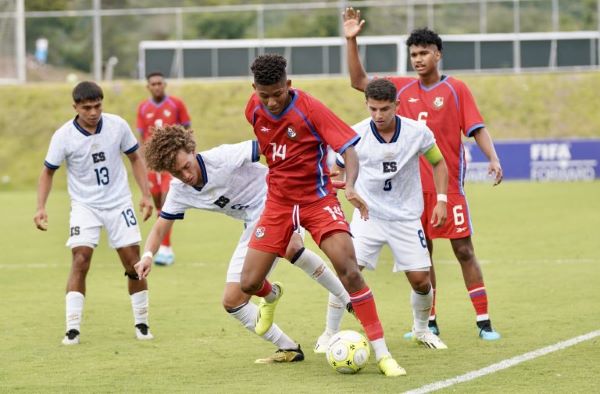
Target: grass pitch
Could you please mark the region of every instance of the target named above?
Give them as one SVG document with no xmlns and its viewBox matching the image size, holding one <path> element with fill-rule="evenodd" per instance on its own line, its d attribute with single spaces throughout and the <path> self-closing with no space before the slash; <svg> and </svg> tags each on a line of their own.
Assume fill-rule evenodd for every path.
<svg viewBox="0 0 600 394">
<path fill-rule="evenodd" d="M 391 274 L 391 254 L 385 250 L 379 270 L 365 275 L 373 290 L 391 351 L 408 371 L 408 377 L 390 379 L 379 374 L 373 359 L 357 376 L 335 374 L 321 355 L 312 354 L 312 345 L 323 329 L 327 294 L 288 262 L 281 262 L 271 277 L 284 282 L 286 292 L 278 308 L 276 322 L 305 349 L 306 361 L 287 365 L 255 365 L 253 361 L 274 351 L 273 347 L 245 330 L 222 310 L 220 303 L 226 267 L 241 230 L 241 224 L 220 215 L 189 211 L 184 221 L 176 223 L 173 239 L 178 262 L 169 268 L 155 267 L 150 277 L 150 324 L 156 339 L 148 342 L 135 341 L 132 315 L 123 272 L 115 252 L 107 247 L 105 237 L 96 251 L 88 277 L 81 346 L 66 347 L 59 344 L 64 333 L 64 288 L 70 263 L 70 251 L 63 246 L 67 238 L 69 205 L 66 191 L 54 190 L 48 203 L 49 230 L 46 234 L 35 230 L 31 220 L 35 206 L 35 192 L 0 192 L 2 255 L 0 262 L 0 392 L 284 392 L 293 393 L 316 392 L 400 392 L 469 372 L 517 355 L 565 340 L 600 328 L 600 293 L 597 287 L 600 276 L 600 261 L 597 250 L 600 221 L 600 183 L 543 184 L 508 182 L 496 188 L 478 183 L 467 187 L 475 230 L 474 241 L 484 272 L 493 323 L 504 338 L 491 344 L 478 339 L 474 312 L 467 295 L 458 266 L 446 241 L 435 242 L 438 279 L 438 317 L 448 351 L 431 351 L 402 340 L 402 334 L 411 328 L 409 288 L 403 275 Z M 445 390 L 464 392 L 597 392 L 600 369 L 600 341 L 596 339 Z M 360 331 L 357 321 L 346 315 L 342 327 Z M 147 234 L 149 222 L 142 227 Z"/>
</svg>

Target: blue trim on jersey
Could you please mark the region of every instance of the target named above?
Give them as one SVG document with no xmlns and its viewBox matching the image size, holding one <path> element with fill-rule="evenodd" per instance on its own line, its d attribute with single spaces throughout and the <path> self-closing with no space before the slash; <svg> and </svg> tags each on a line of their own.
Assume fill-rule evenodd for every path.
<svg viewBox="0 0 600 394">
<path fill-rule="evenodd" d="M 167 95 L 165 95 L 161 101 L 157 102 L 154 101 L 153 97 L 148 100 L 151 104 L 152 104 L 157 108 L 159 107 L 168 100 L 169 96 Z"/>
<path fill-rule="evenodd" d="M 164 211 L 161 211 L 159 216 L 164 219 L 169 220 L 180 220 L 184 219 L 184 213 L 172 214 L 168 213 Z"/>
<path fill-rule="evenodd" d="M 275 120 L 279 120 L 289 112 L 290 110 L 295 109 L 295 102 L 296 102 L 299 95 L 293 90 L 289 89 L 289 93 L 292 97 L 292 99 L 288 105 L 284 108 L 280 114 L 276 115 L 271 113 L 266 106 L 262 105 L 262 107 L 267 115 L 268 115 Z"/>
<path fill-rule="evenodd" d="M 258 141 L 254 140 L 252 142 L 252 159 L 251 157 L 252 162 L 256 162 L 259 161 L 260 158 Z"/>
<path fill-rule="evenodd" d="M 126 154 L 130 154 L 138 150 L 139 146 L 139 145 L 137 142 L 134 146 L 124 152 Z"/>
<path fill-rule="evenodd" d="M 464 166 L 465 162 L 464 155 L 464 148 L 461 143 L 461 150 L 459 156 L 459 180 L 458 178 L 459 186 L 458 184 L 460 194 L 464 196 L 465 195 L 464 190 L 464 175 L 465 177 L 464 170 Z"/>
<path fill-rule="evenodd" d="M 341 168 L 345 168 L 345 163 L 341 162 L 336 156 L 336 161 L 335 161 L 337 166 Z"/>
<path fill-rule="evenodd" d="M 197 154 L 196 157 L 198 163 L 200 167 L 203 180 L 203 184 L 200 186 L 193 186 L 194 189 L 200 192 L 203 188 L 208 182 L 208 180 L 206 168 L 203 160 L 200 154 Z"/>
<path fill-rule="evenodd" d="M 260 103 L 259 105 L 254 106 L 252 117 L 252 125 L 254 126 L 256 122 L 256 113 L 261 107 Z"/>
<path fill-rule="evenodd" d="M 424 86 L 420 80 L 419 79 L 420 88 L 425 91 L 430 91 L 434 89 L 443 83 L 446 82 L 447 77 L 446 75 L 442 75 L 439 81 L 433 85 L 429 87 Z"/>
<path fill-rule="evenodd" d="M 337 153 L 339 153 L 341 155 L 351 146 L 352 146 L 356 145 L 359 141 L 361 137 L 358 135 L 356 135 L 351 139 L 338 150 Z"/>
<path fill-rule="evenodd" d="M 411 86 L 418 82 L 418 80 L 415 80 L 410 83 L 406 85 L 397 92 L 397 94 L 396 98 L 399 99 L 401 94 L 403 93 L 403 91 L 407 89 Z"/>
<path fill-rule="evenodd" d="M 73 124 L 79 132 L 81 132 L 84 136 L 88 136 L 95 135 L 90 133 L 77 123 L 77 120 L 79 116 L 78 114 L 73 120 Z M 99 134 L 101 132 L 103 123 L 103 119 L 101 116 L 100 119 L 96 127 L 95 134 Z"/>
<path fill-rule="evenodd" d="M 471 234 L 471 237 L 474 233 L 474 230 L 471 217 L 468 201 L 466 197 L 466 195 L 464 195 L 465 202 L 466 206 L 466 211 L 468 218 L 469 216 L 469 221 L 468 223 Z"/>
<path fill-rule="evenodd" d="M 484 127 L 485 127 L 484 123 L 478 123 L 471 127 L 467 132 L 467 136 L 470 137 L 471 137 L 474 132 Z"/>
<path fill-rule="evenodd" d="M 384 144 L 388 143 L 385 140 L 381 135 L 377 129 L 375 122 L 372 119 L 370 122 L 370 127 L 373 134 L 378 141 L 379 142 Z M 395 124 L 395 131 L 389 143 L 395 143 L 398 139 L 400 134 L 401 122 L 399 117 L 395 116 L 396 123 Z"/>
<path fill-rule="evenodd" d="M 48 162 L 49 161 L 44 161 L 44 165 L 48 168 L 52 170 L 55 170 L 59 168 L 61 166 L 54 165 Z"/>
<path fill-rule="evenodd" d="M 453 86 L 451 85 L 446 81 L 444 81 L 444 83 L 447 87 L 448 86 L 452 93 L 455 100 L 455 104 L 458 111 L 460 112 L 460 109 L 458 96 Z"/>
<path fill-rule="evenodd" d="M 317 193 L 320 198 L 324 197 L 328 194 L 326 188 L 328 180 L 328 176 L 324 172 L 323 166 L 322 162 L 324 158 L 326 153 L 326 149 L 324 149 L 324 145 L 321 138 L 312 124 L 308 119 L 304 113 L 300 110 L 294 106 L 294 111 L 301 117 L 308 127 L 310 131 L 319 143 L 318 148 L 317 175 Z"/>
<path fill-rule="evenodd" d="M 183 125 L 181 126 L 187 127 L 191 126 L 191 121 L 186 122 L 180 124 Z"/>
</svg>

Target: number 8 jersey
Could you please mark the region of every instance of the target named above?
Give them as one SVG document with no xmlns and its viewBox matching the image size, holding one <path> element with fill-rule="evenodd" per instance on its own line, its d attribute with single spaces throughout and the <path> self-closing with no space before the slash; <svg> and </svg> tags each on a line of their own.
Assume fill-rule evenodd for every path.
<svg viewBox="0 0 600 394">
<path fill-rule="evenodd" d="M 369 117 L 352 127 L 362 137 L 355 147 L 359 158 L 360 172 L 355 185 L 356 191 L 365 200 L 369 207 L 369 214 L 374 218 L 393 221 L 398 220 L 413 220 L 420 219 L 423 209 L 423 199 L 419 169 L 419 156 L 425 153 L 435 145 L 435 139 L 432 132 L 423 124 L 407 118 L 396 116 L 396 130 L 390 142 L 386 142 L 379 133 L 374 123 Z M 338 166 L 345 167 L 342 157 L 338 154 L 336 162 Z"/>
<path fill-rule="evenodd" d="M 94 134 L 89 133 L 77 123 L 77 117 L 61 126 L 52 137 L 48 152 L 44 163 L 46 167 L 55 170 L 65 161 L 67 165 L 67 178 L 69 195 L 72 201 L 82 203 L 94 208 L 103 209 L 109 209 L 130 203 L 131 197 L 126 170 L 121 157 L 122 153 L 129 154 L 134 152 L 140 147 L 128 124 L 120 116 L 103 113 Z"/>
</svg>

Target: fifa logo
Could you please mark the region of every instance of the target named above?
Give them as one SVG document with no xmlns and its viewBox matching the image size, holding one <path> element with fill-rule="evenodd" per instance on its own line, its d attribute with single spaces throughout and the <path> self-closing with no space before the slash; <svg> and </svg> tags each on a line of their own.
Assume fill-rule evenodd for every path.
<svg viewBox="0 0 600 394">
<path fill-rule="evenodd" d="M 544 144 L 532 144 L 530 148 L 530 159 L 533 161 L 556 161 L 569 160 L 571 159 L 570 144 L 566 143 L 548 143 Z"/>
</svg>

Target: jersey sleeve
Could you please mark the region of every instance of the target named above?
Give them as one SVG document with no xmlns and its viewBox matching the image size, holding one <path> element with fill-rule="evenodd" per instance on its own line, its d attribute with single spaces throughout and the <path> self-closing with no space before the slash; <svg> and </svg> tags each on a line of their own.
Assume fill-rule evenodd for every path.
<svg viewBox="0 0 600 394">
<path fill-rule="evenodd" d="M 66 156 L 65 146 L 66 144 L 63 137 L 63 133 L 57 131 L 52 137 L 47 154 L 45 159 L 44 164 L 47 168 L 54 170 L 58 169 L 63 161 L 65 160 Z"/>
<path fill-rule="evenodd" d="M 184 219 L 185 212 L 189 207 L 185 202 L 185 201 L 182 197 L 183 192 L 182 190 L 182 184 L 174 184 L 175 181 L 172 181 L 164 203 L 159 216 L 167 220 L 180 220 Z"/>
<path fill-rule="evenodd" d="M 255 99 L 255 95 L 253 94 L 250 98 L 246 106 L 245 111 L 245 115 L 247 120 L 250 124 L 254 126 L 256 120 L 255 117 L 255 113 L 259 108 L 260 107 L 258 103 Z"/>
<path fill-rule="evenodd" d="M 350 146 L 354 146 L 360 139 L 357 133 L 323 104 L 317 100 L 312 98 L 309 104 L 310 112 L 310 117 L 308 121 L 312 128 L 321 138 L 339 154 L 343 154 Z"/>
<path fill-rule="evenodd" d="M 483 119 L 479 111 L 474 98 L 467 86 L 463 82 L 459 82 L 456 87 L 459 100 L 460 116 L 460 120 L 462 125 L 462 129 L 465 136 L 471 137 L 474 131 L 484 127 Z"/>
<path fill-rule="evenodd" d="M 187 108 L 184 102 L 180 99 L 179 99 L 175 102 L 177 103 L 178 111 L 178 123 L 186 127 L 191 125 L 191 119 L 188 112 Z"/>
<path fill-rule="evenodd" d="M 120 146 L 121 151 L 126 154 L 130 154 L 134 152 L 139 148 L 139 144 L 132 131 L 128 124 L 121 118 L 122 126 L 122 136 Z"/>
<path fill-rule="evenodd" d="M 259 161 L 260 157 L 260 152 L 258 142 L 255 140 L 250 140 L 239 143 L 233 144 L 227 144 L 221 145 L 202 154 L 209 156 L 213 156 L 217 161 L 225 162 L 230 166 L 235 167 L 233 168 L 241 167 L 245 164 Z"/>
<path fill-rule="evenodd" d="M 433 147 L 436 143 L 435 138 L 433 132 L 426 126 L 420 123 L 419 133 L 419 150 L 420 154 L 423 154 Z"/>
</svg>

